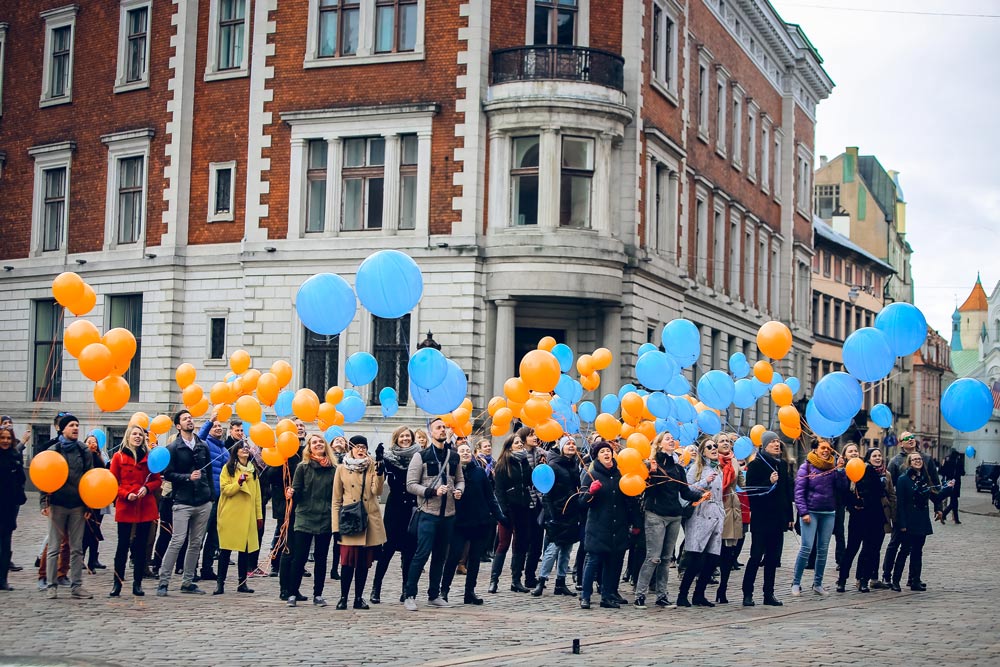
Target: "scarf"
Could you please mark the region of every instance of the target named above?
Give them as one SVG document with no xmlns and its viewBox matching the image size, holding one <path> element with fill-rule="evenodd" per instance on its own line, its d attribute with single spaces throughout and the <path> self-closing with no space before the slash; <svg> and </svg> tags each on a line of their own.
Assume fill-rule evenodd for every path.
<svg viewBox="0 0 1000 667">
<path fill-rule="evenodd" d="M 719 455 L 719 464 L 722 470 L 723 486 L 724 490 L 731 488 L 736 478 L 736 471 L 733 465 L 733 453 Z"/>
<path fill-rule="evenodd" d="M 388 450 L 384 451 L 384 457 L 388 462 L 397 467 L 403 469 L 407 469 L 413 456 L 421 450 L 420 445 L 414 442 L 410 447 L 403 448 L 393 444 Z"/>
<path fill-rule="evenodd" d="M 330 467 L 331 463 L 329 459 L 325 457 L 318 459 L 310 459 L 321 467 Z"/>
<path fill-rule="evenodd" d="M 349 455 L 345 455 L 341 463 L 351 472 L 362 472 L 366 471 L 371 463 L 371 457 L 359 458 L 354 458 Z"/>
<path fill-rule="evenodd" d="M 832 457 L 828 460 L 822 459 L 814 450 L 808 454 L 807 459 L 812 466 L 822 471 L 827 471 L 833 469 L 836 464 L 834 459 Z"/>
<path fill-rule="evenodd" d="M 61 434 L 58 439 L 61 451 L 66 452 L 72 451 L 73 449 L 81 447 L 81 443 L 77 440 L 70 440 Z"/>
<path fill-rule="evenodd" d="M 522 450 L 522 451 L 511 452 L 511 457 L 516 459 L 520 461 L 524 461 L 528 460 L 528 456 L 527 452 Z"/>
</svg>

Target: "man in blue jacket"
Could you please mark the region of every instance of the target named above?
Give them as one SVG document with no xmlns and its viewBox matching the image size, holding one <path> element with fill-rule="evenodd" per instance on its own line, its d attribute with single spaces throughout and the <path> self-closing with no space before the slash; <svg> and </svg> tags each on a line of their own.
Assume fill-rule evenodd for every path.
<svg viewBox="0 0 1000 667">
<path fill-rule="evenodd" d="M 220 476 L 223 468 L 229 460 L 229 454 L 224 437 L 224 426 L 217 418 L 217 412 L 213 412 L 209 420 L 204 423 L 198 433 L 198 437 L 204 441 L 209 450 L 211 458 L 211 478 L 215 492 L 206 532 L 204 547 L 202 553 L 200 579 L 211 581 L 216 580 L 217 576 L 212 567 L 218 548 L 217 516 L 218 500 L 220 493 Z"/>
</svg>

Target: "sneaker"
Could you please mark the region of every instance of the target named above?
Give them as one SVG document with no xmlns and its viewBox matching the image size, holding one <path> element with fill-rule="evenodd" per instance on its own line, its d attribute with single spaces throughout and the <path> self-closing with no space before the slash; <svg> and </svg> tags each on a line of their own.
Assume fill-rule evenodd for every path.
<svg viewBox="0 0 1000 667">
<path fill-rule="evenodd" d="M 58 577 L 57 582 L 58 585 L 67 587 L 71 586 L 71 583 L 68 577 L 62 576 L 63 577 Z"/>
<path fill-rule="evenodd" d="M 168 596 L 168 590 L 167 586 L 163 585 L 158 585 L 156 592 L 156 596 L 160 597 L 164 597 Z"/>
<path fill-rule="evenodd" d="M 793 584 L 791 587 L 791 594 L 793 597 L 797 597 L 801 596 L 801 586 L 797 584 Z"/>
<path fill-rule="evenodd" d="M 418 611 L 418 607 L 416 603 L 415 598 L 411 597 L 406 597 L 404 601 L 404 608 L 408 611 Z"/>
<path fill-rule="evenodd" d="M 313 599 L 313 604 L 316 606 L 323 607 L 327 606 L 327 602 L 325 600 L 322 596 L 315 596 Z"/>
<path fill-rule="evenodd" d="M 202 595 L 206 594 L 204 590 L 201 589 L 193 583 L 188 585 L 182 585 L 180 588 L 180 592 L 184 594 L 189 594 Z"/>
<path fill-rule="evenodd" d="M 264 571 L 262 568 L 258 567 L 252 572 L 247 577 L 268 577 L 269 573 Z"/>
<path fill-rule="evenodd" d="M 645 599 L 645 595 L 641 594 L 637 594 L 634 601 L 633 606 L 638 609 L 646 609 Z"/>
<path fill-rule="evenodd" d="M 428 601 L 429 606 L 437 607 L 446 608 L 451 606 L 449 602 L 445 599 L 441 597 L 437 597 Z"/>
<path fill-rule="evenodd" d="M 829 595 L 829 590 L 821 585 L 815 585 L 811 588 L 816 594 L 821 596 L 825 596 Z"/>
<path fill-rule="evenodd" d="M 296 596 L 292 595 L 288 597 L 287 602 L 287 606 L 290 607 L 296 607 L 297 605 L 297 600 Z"/>
<path fill-rule="evenodd" d="M 674 603 L 665 595 L 658 597 L 655 603 L 658 606 L 664 608 L 671 608 L 675 607 Z"/>
<path fill-rule="evenodd" d="M 71 592 L 71 597 L 75 599 L 91 599 L 95 596 L 81 586 L 77 587 L 72 589 Z"/>
<path fill-rule="evenodd" d="M 47 587 L 47 594 L 46 592 L 47 599 L 57 599 L 58 595 L 57 586 Z"/>
<path fill-rule="evenodd" d="M 40 591 L 44 591 L 48 588 L 47 581 L 47 580 L 43 578 L 44 579 L 39 579 L 37 585 L 37 589 Z"/>
</svg>

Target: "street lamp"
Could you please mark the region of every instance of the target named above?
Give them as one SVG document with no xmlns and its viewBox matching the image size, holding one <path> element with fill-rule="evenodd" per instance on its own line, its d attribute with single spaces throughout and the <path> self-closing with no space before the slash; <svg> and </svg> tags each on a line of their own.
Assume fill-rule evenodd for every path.
<svg viewBox="0 0 1000 667">
<path fill-rule="evenodd" d="M 427 337 L 417 345 L 417 349 L 431 348 L 441 351 L 441 346 L 438 342 L 433 339 L 433 335 L 430 329 L 427 333 Z"/>
</svg>

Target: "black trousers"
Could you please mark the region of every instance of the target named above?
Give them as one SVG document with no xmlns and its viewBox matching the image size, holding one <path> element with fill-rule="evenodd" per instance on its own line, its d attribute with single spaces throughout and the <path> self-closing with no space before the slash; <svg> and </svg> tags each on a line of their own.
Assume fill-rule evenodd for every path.
<svg viewBox="0 0 1000 667">
<path fill-rule="evenodd" d="M 628 554 L 625 581 L 629 581 L 634 587 L 637 583 L 639 572 L 646 559 L 646 543 L 644 527 L 641 527 L 640 533 L 636 535 L 629 534 L 629 539 Z"/>
<path fill-rule="evenodd" d="M 0 586 L 6 585 L 8 581 L 8 574 L 12 553 L 12 540 L 13 526 L 3 525 L 0 529 Z"/>
<path fill-rule="evenodd" d="M 259 565 L 259 558 L 261 549 L 259 549 L 249 554 L 249 566 L 253 572 Z M 262 520 L 257 529 L 258 535 L 258 545 L 264 545 L 263 538 L 265 530 L 264 523 Z"/>
<path fill-rule="evenodd" d="M 400 562 L 404 596 L 405 594 L 405 585 L 409 570 L 409 566 L 416 551 L 416 541 L 408 532 L 404 535 L 395 537 L 395 539 L 391 539 L 382 546 L 377 562 L 372 591 L 380 596 L 383 580 L 389 568 L 393 555 L 398 552 L 400 556 Z"/>
<path fill-rule="evenodd" d="M 891 581 L 894 566 L 901 543 L 901 534 L 899 530 L 894 527 L 890 537 L 890 540 L 886 548 L 886 552 L 883 560 L 882 569 L 882 577 L 884 581 Z"/>
<path fill-rule="evenodd" d="M 540 506 L 533 510 L 528 533 L 529 538 L 526 553 L 526 558 L 524 568 L 525 584 L 529 587 L 534 587 L 537 583 L 536 576 L 543 549 L 545 532 L 543 524 L 539 522 L 542 515 L 542 509 Z"/>
<path fill-rule="evenodd" d="M 443 572 L 453 532 L 454 517 L 443 517 L 420 512 L 417 527 L 417 549 L 411 562 L 407 577 L 405 593 L 407 597 L 416 597 L 419 579 L 429 558 L 431 562 L 428 586 L 428 600 L 439 598 Z"/>
<path fill-rule="evenodd" d="M 846 544 L 843 555 L 838 560 L 839 567 L 838 578 L 838 584 L 845 584 L 849 576 L 851 567 L 862 546 L 864 537 L 866 516 L 860 513 L 851 514 L 848 523 L 848 527 Z"/>
<path fill-rule="evenodd" d="M 98 508 L 97 510 L 89 510 L 90 516 L 85 521 L 85 527 L 83 539 L 83 551 L 87 558 L 86 562 L 88 567 L 93 569 L 98 562 L 99 543 L 103 538 L 101 527 L 103 516 Z"/>
<path fill-rule="evenodd" d="M 692 583 L 697 579 L 695 586 L 694 599 L 700 599 L 705 597 L 705 591 L 711 579 L 720 556 L 708 552 L 702 553 L 685 551 L 688 562 L 681 583 L 678 594 L 679 598 L 687 598 Z"/>
<path fill-rule="evenodd" d="M 776 530 L 762 531 L 758 530 L 751 533 L 751 547 L 749 559 L 745 565 L 742 588 L 744 596 L 752 596 L 759 568 L 763 564 L 764 571 L 763 584 L 763 591 L 766 596 L 774 596 L 774 591 L 776 570 L 780 562 L 783 545 L 783 530 Z"/>
<path fill-rule="evenodd" d="M 159 519 L 158 523 L 159 531 L 153 550 L 153 565 L 158 568 L 161 563 L 172 535 L 172 519 L 173 499 L 168 497 L 164 497 L 160 499 L 159 508 Z"/>
<path fill-rule="evenodd" d="M 248 567 L 251 560 L 251 554 L 242 551 L 237 554 L 238 584 L 240 586 L 247 584 Z M 218 584 L 224 584 L 227 576 L 230 565 L 231 550 L 220 550 L 219 555 L 217 578 Z"/>
<path fill-rule="evenodd" d="M 510 506 L 507 515 L 511 523 L 511 528 L 499 527 L 499 540 L 491 568 L 491 580 L 498 580 L 504 567 L 508 550 L 513 548 L 513 553 L 511 565 L 511 574 L 513 579 L 520 580 L 526 568 L 528 553 L 533 537 L 533 522 L 537 517 L 535 510 L 526 507 Z M 534 570 L 529 570 L 533 576 L 537 569 L 537 558 Z"/>
<path fill-rule="evenodd" d="M 212 506 L 206 530 L 206 534 L 202 552 L 201 565 L 202 578 L 210 578 L 203 575 L 208 575 L 212 573 L 212 564 L 219 546 L 218 537 L 217 521 L 218 511 L 218 501 L 217 499 L 212 502 Z"/>
<path fill-rule="evenodd" d="M 878 527 L 867 530 L 864 535 L 856 572 L 856 578 L 861 579 L 877 580 L 879 575 L 879 557 L 885 534 L 883 526 L 879 525 Z"/>
<path fill-rule="evenodd" d="M 115 580 L 120 583 L 124 581 L 125 573 L 129 552 L 131 551 L 133 570 L 133 581 L 137 583 L 141 582 L 146 565 L 146 548 L 148 537 L 153 521 L 148 522 L 130 523 L 121 522 L 117 524 L 117 546 L 114 558 L 114 568 Z"/>
<path fill-rule="evenodd" d="M 279 587 L 282 594 L 286 594 L 293 590 L 291 588 L 294 578 L 295 565 L 294 564 L 294 550 L 295 546 L 294 531 L 294 521 L 295 517 L 294 512 L 289 517 L 289 521 L 286 534 L 286 543 L 279 548 L 276 544 L 277 552 L 276 558 L 278 563 L 279 579 Z"/>
<path fill-rule="evenodd" d="M 466 563 L 465 595 L 471 595 L 475 592 L 482 556 L 492 540 L 492 532 L 488 529 L 468 533 L 455 529 L 453 533 L 443 574 L 441 588 L 444 593 L 449 592 L 459 562 L 466 545 L 469 547 Z"/>
<path fill-rule="evenodd" d="M 612 601 L 618 592 L 619 580 L 624 564 L 624 550 L 614 552 L 587 552 L 582 581 L 581 599 L 589 601 L 592 595 L 593 584 L 599 577 L 601 588 L 600 593 L 603 600 Z"/>
<path fill-rule="evenodd" d="M 331 532 L 315 535 L 295 530 L 294 536 L 292 576 L 290 585 L 287 591 L 290 595 L 299 594 L 304 571 L 311 545 L 314 552 L 315 565 L 313 577 L 313 597 L 322 596 L 326 578 L 324 574 L 332 536 Z"/>
<path fill-rule="evenodd" d="M 909 557 L 909 566 L 908 581 L 912 584 L 919 582 L 922 571 L 922 553 L 926 539 L 926 535 L 915 535 L 908 533 L 901 533 L 900 548 L 894 564 L 893 575 L 893 582 L 898 585 L 908 557 Z"/>
<path fill-rule="evenodd" d="M 732 546 L 722 546 L 719 560 L 720 578 L 719 588 L 717 590 L 717 597 L 724 597 L 728 591 L 728 585 L 731 573 L 736 562 L 739 551 L 739 543 Z"/>
</svg>

